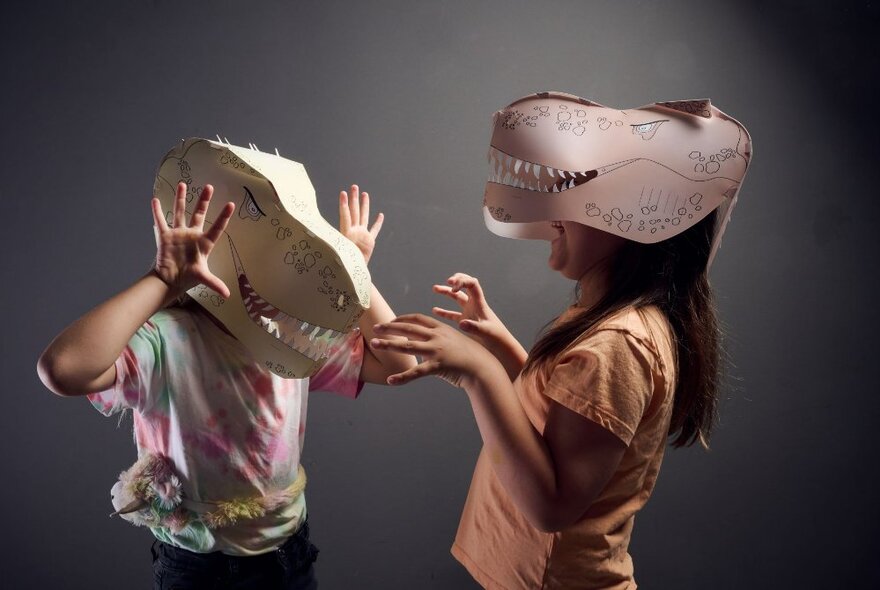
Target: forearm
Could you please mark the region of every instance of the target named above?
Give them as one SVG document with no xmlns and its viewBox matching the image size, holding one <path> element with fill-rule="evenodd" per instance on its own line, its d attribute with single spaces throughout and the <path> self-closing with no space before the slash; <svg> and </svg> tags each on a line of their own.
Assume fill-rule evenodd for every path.
<svg viewBox="0 0 880 590">
<path fill-rule="evenodd" d="M 528 353 L 525 349 L 505 327 L 502 334 L 500 334 L 494 346 L 491 347 L 490 352 L 497 358 L 504 368 L 510 380 L 513 381 L 518 377 L 527 360 Z"/>
<path fill-rule="evenodd" d="M 559 494 L 556 471 L 552 455 L 544 439 L 529 420 L 506 373 L 506 369 L 499 364 L 485 363 L 476 376 L 463 386 L 469 398 L 484 445 L 484 449 L 490 459 L 493 469 L 507 492 L 520 510 L 535 527 L 545 529 L 545 523 L 553 519 L 552 512 Z"/>
<path fill-rule="evenodd" d="M 376 287 L 371 285 L 370 308 L 363 313 L 359 321 L 359 325 L 364 341 L 365 352 L 364 365 L 362 372 L 362 380 L 369 382 L 385 384 L 388 376 L 405 371 L 416 365 L 416 359 L 411 355 L 373 348 L 370 343 L 376 335 L 374 329 L 374 325 L 389 322 L 397 316 Z"/>
<path fill-rule="evenodd" d="M 56 393 L 63 395 L 79 395 L 112 383 L 108 372 L 138 328 L 152 315 L 177 295 L 152 271 L 123 291 L 94 308 L 69 326 L 56 337 L 39 358 L 38 372 L 45 385 Z"/>
</svg>

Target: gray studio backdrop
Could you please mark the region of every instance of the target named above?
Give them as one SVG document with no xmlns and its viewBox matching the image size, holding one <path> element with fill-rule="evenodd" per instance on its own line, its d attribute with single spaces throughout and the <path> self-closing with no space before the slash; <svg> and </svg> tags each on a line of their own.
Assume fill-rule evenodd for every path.
<svg viewBox="0 0 880 590">
<path fill-rule="evenodd" d="M 498 239 L 484 228 L 480 211 L 491 112 L 537 89 L 565 90 L 623 109 L 661 100 L 707 97 L 748 126 L 754 138 L 754 162 L 712 275 L 726 329 L 730 368 L 720 424 L 711 450 L 669 451 L 653 499 L 637 519 L 632 547 L 637 577 L 644 588 L 800 588 L 869 587 L 879 582 L 875 484 L 877 309 L 876 167 L 875 48 L 868 39 L 878 18 L 870 3 L 837 3 L 827 9 L 796 3 L 668 2 L 154 2 L 6 3 L 0 28 L 2 49 L 2 307 L 3 445 L 1 586 L 8 588 L 148 588 L 151 582 L 148 532 L 110 517 L 109 486 L 134 456 L 130 419 L 104 419 L 83 399 L 57 399 L 39 384 L 33 366 L 44 345 L 66 324 L 146 271 L 154 252 L 149 201 L 155 165 L 180 137 L 221 135 L 240 145 L 251 142 L 307 164 L 326 218 L 335 221 L 337 190 L 357 181 L 388 216 L 371 267 L 375 282 L 398 312 L 423 311 L 441 302 L 430 287 L 458 270 L 481 277 L 494 308 L 527 345 L 572 295 L 572 286 L 546 269 L 547 244 Z M 473 586 L 449 551 L 480 443 L 465 395 L 434 378 L 399 389 L 367 386 L 357 402 L 320 394 L 311 397 L 304 461 L 310 477 L 308 496 L 322 588 L 332 589 L 453 589 Z"/>
</svg>

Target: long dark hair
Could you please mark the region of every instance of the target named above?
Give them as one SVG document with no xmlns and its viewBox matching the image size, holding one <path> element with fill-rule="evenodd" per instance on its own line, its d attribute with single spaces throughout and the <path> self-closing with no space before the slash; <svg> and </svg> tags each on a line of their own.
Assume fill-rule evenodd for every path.
<svg viewBox="0 0 880 590">
<path fill-rule="evenodd" d="M 713 211 L 700 222 L 674 237 L 655 244 L 643 244 L 627 240 L 610 263 L 610 288 L 599 302 L 545 332 L 533 346 L 523 371 L 528 371 L 553 358 L 591 329 L 623 309 L 655 305 L 666 314 L 671 326 L 677 349 L 678 374 L 669 433 L 673 447 L 689 446 L 698 440 L 706 448 L 717 414 L 717 396 L 720 362 L 720 336 L 713 295 L 707 276 L 707 265 L 715 229 L 717 212 Z"/>
</svg>

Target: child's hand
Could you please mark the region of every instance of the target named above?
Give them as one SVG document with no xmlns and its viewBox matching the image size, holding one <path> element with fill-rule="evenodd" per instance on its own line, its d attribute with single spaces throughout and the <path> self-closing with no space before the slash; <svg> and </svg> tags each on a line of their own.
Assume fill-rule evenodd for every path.
<svg viewBox="0 0 880 590">
<path fill-rule="evenodd" d="M 434 285 L 433 290 L 454 300 L 460 308 L 460 313 L 435 306 L 432 311 L 435 315 L 456 322 L 461 330 L 492 353 L 504 366 L 512 380 L 518 375 L 525 361 L 526 355 L 525 351 L 489 306 L 477 278 L 461 273 L 456 273 L 447 280 L 447 285 Z"/>
<path fill-rule="evenodd" d="M 203 231 L 205 217 L 213 192 L 213 186 L 207 185 L 203 189 L 188 225 L 185 219 L 185 200 L 187 185 L 182 181 L 177 187 L 172 215 L 172 225 L 169 227 L 163 214 L 159 199 L 154 197 L 151 204 L 154 219 L 157 249 L 155 268 L 156 273 L 171 289 L 175 295 L 181 294 L 190 288 L 199 284 L 203 284 L 217 292 L 225 298 L 229 297 L 230 291 L 224 283 L 208 269 L 207 259 L 215 244 L 224 231 L 234 210 L 234 202 L 227 203 L 207 232 Z"/>
<path fill-rule="evenodd" d="M 430 375 L 435 375 L 458 387 L 467 387 L 481 366 L 494 362 L 490 354 L 487 350 L 452 327 L 433 318 L 420 314 L 410 314 L 397 317 L 391 322 L 374 326 L 374 333 L 383 336 L 401 336 L 407 339 L 386 340 L 375 338 L 370 341 L 371 347 L 421 357 L 422 362 L 413 368 L 388 377 L 387 382 L 391 385 L 401 385 L 416 379 Z"/>
<path fill-rule="evenodd" d="M 339 206 L 340 231 L 343 235 L 355 244 L 362 253 L 367 264 L 373 252 L 376 240 L 383 223 L 384 215 L 379 213 L 372 227 L 369 229 L 369 196 L 367 192 L 360 193 L 357 185 L 352 185 L 350 189 L 350 195 L 345 191 L 340 191 Z"/>
<path fill-rule="evenodd" d="M 463 273 L 457 273 L 447 280 L 447 285 L 434 285 L 433 290 L 454 300 L 459 306 L 461 311 L 457 312 L 437 307 L 432 308 L 432 312 L 436 315 L 456 322 L 460 329 L 485 347 L 491 349 L 506 329 L 500 320 L 488 305 L 478 279 Z"/>
</svg>

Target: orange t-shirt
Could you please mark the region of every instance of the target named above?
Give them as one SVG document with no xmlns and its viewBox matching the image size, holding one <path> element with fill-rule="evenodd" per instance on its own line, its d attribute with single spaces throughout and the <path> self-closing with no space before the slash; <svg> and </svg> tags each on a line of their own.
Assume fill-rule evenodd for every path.
<svg viewBox="0 0 880 590">
<path fill-rule="evenodd" d="M 653 306 L 639 309 L 631 308 L 611 317 L 552 361 L 516 379 L 513 386 L 534 428 L 543 433 L 552 400 L 609 430 L 627 445 L 623 458 L 606 487 L 578 521 L 560 532 L 546 533 L 534 528 L 511 500 L 494 471 L 484 448 L 479 457 L 452 552 L 482 586 L 492 589 L 634 589 L 633 566 L 628 549 L 635 513 L 646 503 L 654 487 L 666 444 L 676 380 L 676 355 L 672 331 L 663 313 Z M 559 321 L 569 318 L 574 308 L 563 314 Z"/>
</svg>

